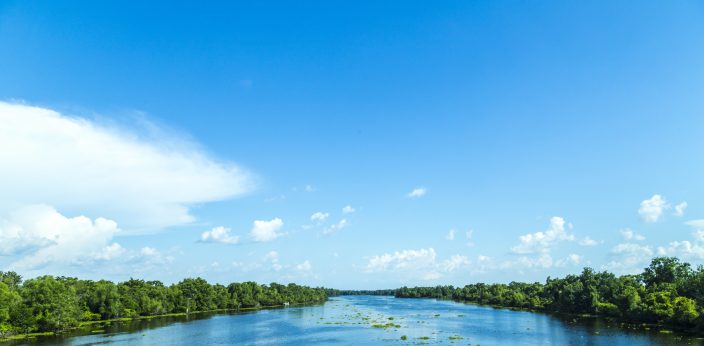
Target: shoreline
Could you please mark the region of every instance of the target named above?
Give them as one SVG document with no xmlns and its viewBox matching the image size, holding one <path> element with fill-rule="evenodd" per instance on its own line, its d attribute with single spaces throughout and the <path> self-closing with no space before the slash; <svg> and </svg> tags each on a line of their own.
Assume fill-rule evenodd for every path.
<svg viewBox="0 0 704 346">
<path fill-rule="evenodd" d="M 145 320 L 170 317 L 186 317 L 190 315 L 198 315 L 210 313 L 215 314 L 246 312 L 275 309 L 297 306 L 310 306 L 327 303 L 327 300 L 320 302 L 314 302 L 292 303 L 287 306 L 283 304 L 266 306 L 241 308 L 235 309 L 221 309 L 198 311 L 162 314 L 156 315 L 140 316 L 132 318 L 127 317 L 123 318 L 117 318 L 104 320 L 86 321 L 80 322 L 78 326 L 66 330 L 60 331 L 38 332 L 22 334 L 17 334 L 0 338 L 0 343 L 33 339 L 38 337 L 55 336 L 59 336 L 66 333 L 79 330 L 85 327 L 87 332 L 75 336 L 97 334 L 92 331 L 86 328 L 87 327 L 98 325 Z"/>
</svg>

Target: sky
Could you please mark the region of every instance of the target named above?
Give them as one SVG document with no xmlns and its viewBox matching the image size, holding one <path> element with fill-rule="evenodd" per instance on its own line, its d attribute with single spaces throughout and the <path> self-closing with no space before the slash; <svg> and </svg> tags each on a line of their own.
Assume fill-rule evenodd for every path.
<svg viewBox="0 0 704 346">
<path fill-rule="evenodd" d="M 26 278 L 47 274 L 122 281 L 132 277 L 172 283 L 196 275 L 212 282 L 287 282 L 347 289 L 371 289 L 482 282 L 538 281 L 577 272 L 587 266 L 620 274 L 638 273 L 654 256 L 677 256 L 695 265 L 704 264 L 704 10 L 702 2 L 624 1 L 483 1 L 405 2 L 353 1 L 161 2 L 119 1 L 1 1 L 0 6 L 0 270 L 15 270 Z"/>
</svg>

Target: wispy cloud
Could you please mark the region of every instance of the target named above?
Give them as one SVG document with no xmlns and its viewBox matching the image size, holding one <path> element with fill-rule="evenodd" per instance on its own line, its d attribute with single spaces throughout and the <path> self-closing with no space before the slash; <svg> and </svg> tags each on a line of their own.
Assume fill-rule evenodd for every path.
<svg viewBox="0 0 704 346">
<path fill-rule="evenodd" d="M 419 198 L 425 196 L 427 193 L 427 189 L 423 187 L 416 187 L 418 188 L 414 188 L 413 190 L 406 194 L 406 197 L 411 198 Z"/>
</svg>

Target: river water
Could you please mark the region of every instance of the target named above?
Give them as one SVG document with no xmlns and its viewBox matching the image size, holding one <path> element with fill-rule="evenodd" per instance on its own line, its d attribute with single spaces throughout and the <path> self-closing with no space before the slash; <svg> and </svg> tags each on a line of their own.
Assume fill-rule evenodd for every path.
<svg viewBox="0 0 704 346">
<path fill-rule="evenodd" d="M 160 318 L 92 327 L 88 335 L 69 335 L 39 338 L 17 344 L 64 345 L 93 345 L 100 344 L 131 345 L 389 345 L 416 345 L 420 344 L 441 345 L 626 345 L 704 345 L 704 339 L 656 331 L 627 329 L 601 319 L 591 318 L 562 318 L 545 314 L 494 308 L 429 299 L 399 299 L 391 297 L 365 296 L 344 296 L 332 298 L 322 305 L 266 310 L 244 313 L 201 315 L 188 317 Z"/>
</svg>

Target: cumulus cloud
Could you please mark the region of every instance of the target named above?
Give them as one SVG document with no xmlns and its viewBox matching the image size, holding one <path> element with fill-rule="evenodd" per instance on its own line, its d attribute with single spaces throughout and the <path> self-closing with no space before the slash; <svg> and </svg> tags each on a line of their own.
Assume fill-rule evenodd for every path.
<svg viewBox="0 0 704 346">
<path fill-rule="evenodd" d="M 422 197 L 427 194 L 427 189 L 423 187 L 419 187 L 415 188 L 410 192 L 405 195 L 409 198 L 418 198 Z"/>
<path fill-rule="evenodd" d="M 319 212 L 315 212 L 317 213 L 312 214 L 310 218 L 311 221 L 319 222 L 323 222 L 324 221 L 329 217 L 329 213 Z"/>
<path fill-rule="evenodd" d="M 520 254 L 548 253 L 554 245 L 562 241 L 570 241 L 574 240 L 574 235 L 567 233 L 565 229 L 565 220 L 561 217 L 554 216 L 550 220 L 550 227 L 545 231 L 541 231 L 520 236 L 520 244 L 517 245 L 511 248 L 512 252 Z"/>
<path fill-rule="evenodd" d="M 685 209 L 688 207 L 688 203 L 685 201 L 680 203 L 675 206 L 675 210 L 673 214 L 674 215 L 678 217 L 684 216 Z"/>
<path fill-rule="evenodd" d="M 201 234 L 201 242 L 207 242 L 227 244 L 237 244 L 241 238 L 238 236 L 234 236 L 230 234 L 230 229 L 222 226 L 219 226 L 212 229 Z"/>
<path fill-rule="evenodd" d="M 348 205 L 342 208 L 342 213 L 345 214 L 350 214 L 355 212 L 357 210 L 350 205 Z"/>
<path fill-rule="evenodd" d="M 577 254 L 569 254 L 566 258 L 556 261 L 555 266 L 558 267 L 574 266 L 578 265 L 582 262 L 583 258 L 583 257 Z"/>
<path fill-rule="evenodd" d="M 660 220 L 664 210 L 670 208 L 670 206 L 663 196 L 656 194 L 649 199 L 643 200 L 640 205 L 638 212 L 642 219 L 647 222 L 652 223 L 656 222 Z"/>
<path fill-rule="evenodd" d="M 275 218 L 269 221 L 263 220 L 257 220 L 253 222 L 253 227 L 250 231 L 250 236 L 253 241 L 260 242 L 265 242 L 272 241 L 285 234 L 278 232 L 283 226 L 283 221 L 279 218 Z"/>
<path fill-rule="evenodd" d="M 338 222 L 338 223 L 331 225 L 324 230 L 322 234 L 327 235 L 332 234 L 337 232 L 348 226 L 349 223 L 348 223 L 347 219 L 343 219 Z"/>
<path fill-rule="evenodd" d="M 588 236 L 586 236 L 579 241 L 579 245 L 584 246 L 594 246 L 598 245 L 598 243 L 597 241 L 592 239 Z"/>
<path fill-rule="evenodd" d="M 451 241 L 455 239 L 455 233 L 456 233 L 455 229 L 450 229 L 448 233 L 445 238 L 446 240 L 450 240 Z"/>
<path fill-rule="evenodd" d="M 116 222 L 103 218 L 92 220 L 86 216 L 66 217 L 50 206 L 44 205 L 32 205 L 15 210 L 6 220 L 0 220 L 0 254 L 21 256 L 16 261 L 10 264 L 10 268 L 14 270 L 21 269 L 26 270 L 39 268 L 50 263 L 59 263 L 70 264 L 80 260 L 97 259 L 109 260 L 118 256 L 124 251 L 119 244 L 111 243 L 112 237 L 120 231 Z"/>
<path fill-rule="evenodd" d="M 631 240 L 640 241 L 645 240 L 645 237 L 641 235 L 636 233 L 632 230 L 628 228 L 624 229 L 623 228 L 620 232 L 624 240 Z"/>
<path fill-rule="evenodd" d="M 14 103 L 0 102 L 0 148 L 12 148 L 12 150 L 0 150 L 0 160 L 4 167 L 0 172 L 0 212 L 8 212 L 26 205 L 45 203 L 65 212 L 92 215 L 103 215 L 120 221 L 126 231 L 155 229 L 192 222 L 194 218 L 188 209 L 191 205 L 226 199 L 243 194 L 253 188 L 252 176 L 234 165 L 217 161 L 198 148 L 196 144 L 177 141 L 164 135 L 150 137 L 102 125 L 86 119 L 64 115 L 49 109 Z"/>
<path fill-rule="evenodd" d="M 615 246 L 611 251 L 611 255 L 614 259 L 607 263 L 604 267 L 619 273 L 634 274 L 640 271 L 650 260 L 653 256 L 654 252 L 651 246 L 642 245 L 634 243 L 622 243 Z"/>
<path fill-rule="evenodd" d="M 299 271 L 302 271 L 307 272 L 312 270 L 312 266 L 309 260 L 305 260 L 305 261 L 296 265 L 295 264 L 295 269 Z"/>
<path fill-rule="evenodd" d="M 437 261 L 437 254 L 433 248 L 422 248 L 417 250 L 412 249 L 399 251 L 392 253 L 387 253 L 369 258 L 365 271 L 367 273 L 390 272 L 401 273 L 420 278 L 424 280 L 433 280 L 441 277 L 445 273 L 449 273 L 468 266 L 472 264 L 466 256 L 458 255 L 454 255 L 448 259 L 443 261 Z"/>
</svg>

